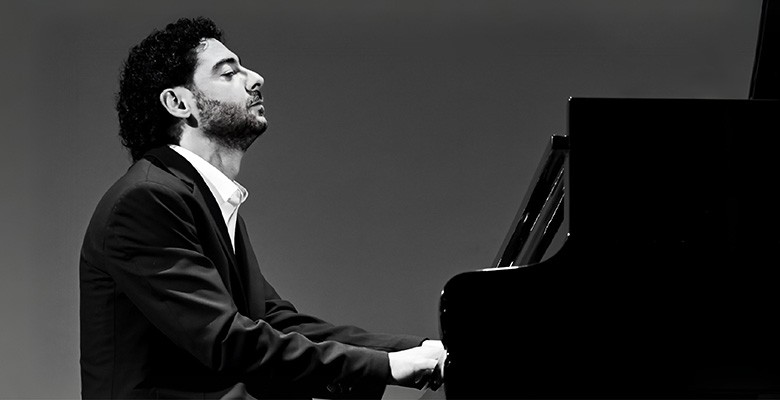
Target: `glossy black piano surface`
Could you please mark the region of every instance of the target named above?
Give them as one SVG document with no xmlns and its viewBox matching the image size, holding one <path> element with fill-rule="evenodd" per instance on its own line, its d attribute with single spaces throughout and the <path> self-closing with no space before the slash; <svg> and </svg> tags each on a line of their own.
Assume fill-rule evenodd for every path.
<svg viewBox="0 0 780 400">
<path fill-rule="evenodd" d="M 780 394 L 780 283 L 777 276 L 780 241 L 780 197 L 778 193 L 780 100 L 622 99 L 575 98 L 569 101 L 567 136 L 554 138 L 536 177 L 543 198 L 541 202 L 528 195 L 493 266 L 504 267 L 461 273 L 448 281 L 442 293 L 440 327 L 449 354 L 445 373 L 447 398 L 687 398 L 750 398 Z M 555 254 L 542 256 L 559 221 L 566 240 Z M 531 228 L 523 214 L 528 207 L 541 221 Z"/>
</svg>

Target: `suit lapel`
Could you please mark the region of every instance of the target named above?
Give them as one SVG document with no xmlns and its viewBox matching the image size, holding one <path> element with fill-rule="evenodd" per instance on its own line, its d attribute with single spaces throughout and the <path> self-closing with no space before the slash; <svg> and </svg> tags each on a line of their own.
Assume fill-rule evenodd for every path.
<svg viewBox="0 0 780 400">
<path fill-rule="evenodd" d="M 220 209 L 210 189 L 196 169 L 183 157 L 167 146 L 162 146 L 149 151 L 144 157 L 156 165 L 168 171 L 180 179 L 191 188 L 196 199 L 209 210 L 211 227 L 219 233 L 219 241 L 228 261 L 233 276 L 240 277 L 237 259 L 232 246 L 229 234 Z M 232 284 L 237 284 L 242 298 L 244 289 L 240 279 L 230 279 Z M 236 293 L 234 289 L 234 298 Z"/>
</svg>

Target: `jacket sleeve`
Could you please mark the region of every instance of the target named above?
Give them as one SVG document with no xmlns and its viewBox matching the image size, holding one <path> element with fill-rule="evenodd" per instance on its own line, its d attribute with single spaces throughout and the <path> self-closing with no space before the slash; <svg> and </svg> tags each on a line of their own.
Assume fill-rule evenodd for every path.
<svg viewBox="0 0 780 400">
<path fill-rule="evenodd" d="M 195 199 L 191 194 L 178 191 L 160 183 L 145 181 L 125 190 L 115 203 L 106 224 L 103 245 L 104 267 L 114 278 L 119 289 L 123 291 L 156 328 L 204 364 L 214 370 L 255 382 L 265 382 L 297 388 L 321 388 L 332 384 L 349 385 L 358 382 L 384 384 L 389 374 L 387 354 L 376 350 L 349 345 L 330 340 L 315 342 L 293 329 L 277 330 L 266 319 L 253 320 L 239 313 L 211 260 L 205 256 L 197 235 L 193 213 Z M 285 318 L 274 312 L 270 319 Z M 292 325 L 281 323 L 288 328 Z"/>
<path fill-rule="evenodd" d="M 282 299 L 268 282 L 263 279 L 266 296 L 266 315 L 264 319 L 275 328 L 283 332 L 297 332 L 316 342 L 331 340 L 352 345 L 370 348 L 388 352 L 397 351 L 419 346 L 425 338 L 412 335 L 375 333 L 366 331 L 358 327 L 347 325 L 334 325 L 313 316 L 299 313 L 291 303 Z"/>
</svg>

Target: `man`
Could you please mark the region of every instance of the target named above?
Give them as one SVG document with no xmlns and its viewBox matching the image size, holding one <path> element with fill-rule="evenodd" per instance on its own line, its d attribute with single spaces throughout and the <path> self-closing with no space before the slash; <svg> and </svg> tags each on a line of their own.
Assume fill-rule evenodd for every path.
<svg viewBox="0 0 780 400">
<path fill-rule="evenodd" d="M 427 384 L 434 389 L 440 384 L 441 342 L 408 335 L 373 334 L 352 326 L 335 326 L 314 317 L 298 313 L 291 303 L 281 299 L 260 271 L 238 208 L 247 197 L 247 191 L 235 181 L 246 149 L 267 129 L 261 90 L 263 77 L 241 65 L 239 58 L 221 42 L 221 33 L 210 19 L 181 19 L 160 31 L 156 31 L 131 50 L 121 75 L 117 106 L 123 143 L 129 150 L 134 162 L 126 174 L 110 188 L 98 205 L 85 236 L 80 262 L 82 395 L 86 398 L 175 397 L 190 398 L 381 397 L 387 383 L 420 388 Z"/>
</svg>

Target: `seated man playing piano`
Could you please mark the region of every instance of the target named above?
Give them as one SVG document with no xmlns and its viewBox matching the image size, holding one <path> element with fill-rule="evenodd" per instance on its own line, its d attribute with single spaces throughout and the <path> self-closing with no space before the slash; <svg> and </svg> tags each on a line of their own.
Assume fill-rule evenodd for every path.
<svg viewBox="0 0 780 400">
<path fill-rule="evenodd" d="M 438 388 L 443 351 L 442 342 L 415 336 L 370 333 L 353 326 L 335 326 L 317 318 L 299 313 L 290 302 L 280 297 L 261 272 L 238 209 L 247 198 L 248 191 L 235 181 L 247 148 L 267 129 L 262 95 L 263 77 L 241 64 L 238 56 L 221 42 L 221 33 L 211 20 L 200 18 L 180 20 L 154 32 L 131 50 L 121 74 L 117 106 L 122 140 L 133 158 L 133 165 L 105 194 L 96 209 L 85 236 L 80 263 L 81 360 L 82 394 L 85 398 L 240 398 L 381 397 L 386 384 Z"/>
</svg>

